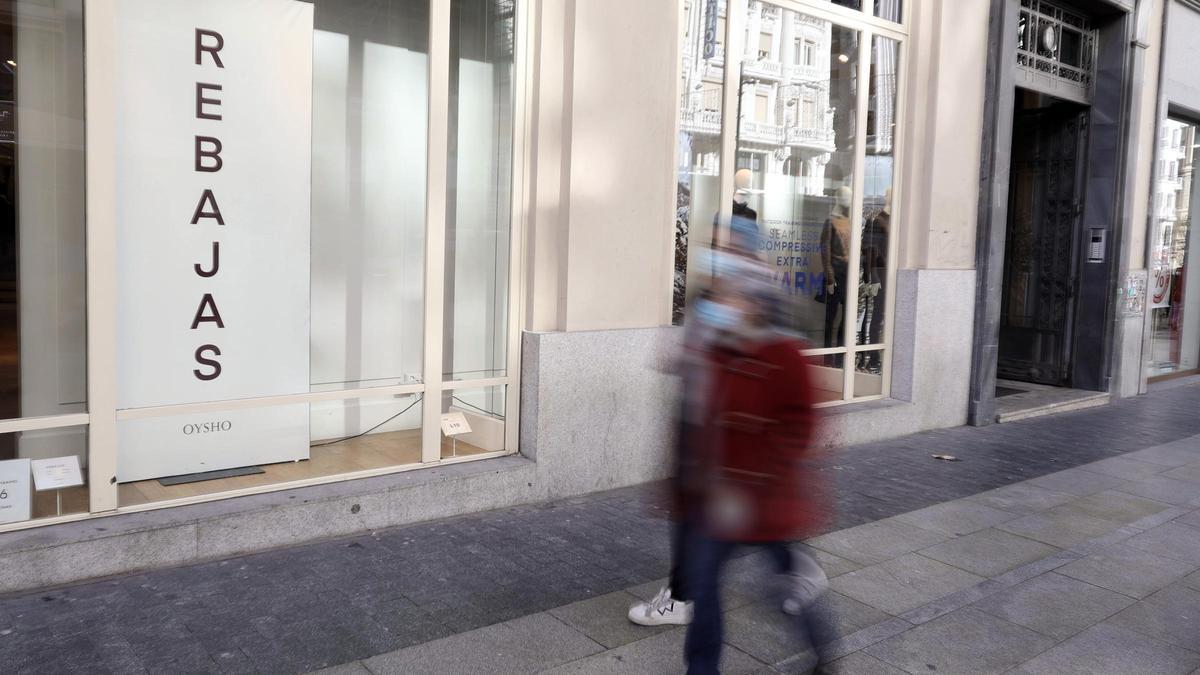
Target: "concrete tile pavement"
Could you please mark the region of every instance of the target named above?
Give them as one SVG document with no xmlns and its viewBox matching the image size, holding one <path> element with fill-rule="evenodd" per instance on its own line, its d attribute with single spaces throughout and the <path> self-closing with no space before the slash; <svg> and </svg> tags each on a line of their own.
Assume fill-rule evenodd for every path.
<svg viewBox="0 0 1200 675">
<path fill-rule="evenodd" d="M 1043 499 L 1038 487 L 1023 483 L 1006 490 L 1012 494 L 1032 494 L 1023 515 L 980 504 L 981 499 L 1000 506 L 995 494 L 961 499 L 891 519 L 823 535 L 807 542 L 813 550 L 832 554 L 830 603 L 840 614 L 838 637 L 831 649 L 840 657 L 827 668 L 841 675 L 865 673 L 1192 673 L 1200 661 L 1200 498 L 1181 505 L 1156 502 L 1113 489 L 1116 485 L 1102 479 L 1105 490 L 1079 490 L 1068 499 Z M 583 639 L 615 645 L 572 661 L 533 667 L 524 672 L 579 673 L 681 673 L 682 628 L 649 629 L 623 624 L 626 603 L 654 592 L 649 584 L 638 588 L 549 611 L 550 616 L 575 617 L 567 622 Z M 807 650 L 796 638 L 773 597 L 725 609 L 727 661 L 723 673 L 804 672 Z M 1089 529 L 1090 539 L 1073 538 L 1061 548 L 1000 529 L 1004 524 L 1052 512 L 1066 525 L 1102 523 Z M 1200 438 L 1196 436 L 1152 472 L 1136 471 L 1138 481 L 1154 481 L 1157 474 L 1175 467 L 1200 467 Z M 765 563 L 757 554 L 738 560 L 739 593 L 750 594 L 748 573 L 761 572 L 760 591 L 771 592 Z M 1078 486 L 1104 472 L 1087 465 L 1065 471 L 1054 482 Z M 464 633 L 449 639 L 467 644 L 480 638 Z M 423 651 L 424 647 L 411 647 L 389 659 Z M 837 562 L 860 559 L 833 572 Z M 909 535 L 910 545 L 899 545 L 901 533 Z M 371 673 L 376 671 L 370 659 L 362 663 Z"/>
<path fill-rule="evenodd" d="M 541 614 L 586 637 L 600 651 L 584 658 L 602 669 L 612 652 L 653 669 L 660 663 L 677 663 L 679 650 L 664 649 L 676 631 L 627 633 L 622 606 L 625 593 L 644 598 L 654 594 L 666 570 L 668 531 L 651 485 L 444 520 L 209 563 L 0 598 L 0 661 L 19 672 L 305 672 L 393 652 Z M 1092 410 L 979 429 L 948 429 L 832 452 L 812 465 L 837 486 L 837 531 L 887 519 L 886 523 L 825 542 L 831 550 L 813 549 L 832 577 L 876 567 L 910 569 L 915 594 L 950 591 L 898 616 L 847 595 L 832 596 L 841 613 L 843 638 L 834 645 L 850 666 L 876 663 L 864 649 L 967 607 L 994 593 L 1052 571 L 1142 601 L 1170 586 L 1200 590 L 1192 549 L 1177 536 L 1200 524 L 1187 491 L 1200 484 L 1193 437 L 1200 432 L 1200 386 L 1184 386 Z M 1010 525 L 1073 504 L 1079 497 L 1120 491 L 1115 512 L 1102 501 L 1056 512 L 1050 517 L 1064 527 L 1093 518 L 1100 540 L 1055 544 L 1012 533 Z M 776 617 L 756 594 L 753 558 L 736 561 L 726 604 L 753 636 L 756 622 Z M 1138 464 L 1105 464 L 1103 470 L 1057 472 L 1113 457 L 1129 457 Z M 1124 617 L 1144 623 L 1172 609 L 1155 605 Z M 559 609 L 604 597 L 608 608 L 586 606 L 578 616 Z M 964 461 L 949 463 L 930 459 L 935 451 L 958 455 Z M 1103 555 L 1090 568 L 1065 569 L 1068 564 Z M 1126 589 L 1130 568 L 1149 570 Z M 1134 538 L 1166 524 L 1173 526 L 1131 543 Z M 1117 544 L 1141 555 L 1112 555 Z M 965 498 L 986 510 L 962 504 L 935 506 Z M 1133 521 L 1147 506 L 1158 513 Z M 1055 552 L 1029 562 L 1044 549 Z"/>
</svg>

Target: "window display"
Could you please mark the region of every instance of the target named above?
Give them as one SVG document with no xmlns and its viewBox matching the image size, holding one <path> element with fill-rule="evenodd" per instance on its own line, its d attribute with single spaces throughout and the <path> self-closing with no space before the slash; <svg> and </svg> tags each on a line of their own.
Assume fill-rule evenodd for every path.
<svg viewBox="0 0 1200 675">
<path fill-rule="evenodd" d="M 1195 176 L 1197 165 L 1198 124 L 1178 119 L 1166 119 L 1160 128 L 1159 163 L 1152 206 L 1154 226 L 1151 233 L 1147 306 L 1151 331 L 1150 360 L 1150 377 L 1194 371 L 1200 368 L 1200 265 L 1193 264 L 1194 253 L 1200 250 L 1200 230 L 1192 226 L 1193 204 L 1198 197 Z"/>
<path fill-rule="evenodd" d="M 514 278 L 511 261 L 515 54 L 519 36 L 513 0 L 264 0 L 249 6 L 239 0 L 133 0 L 104 8 L 123 39 L 89 54 L 89 72 L 111 73 L 111 115 L 115 119 L 114 186 L 117 287 L 100 298 L 116 308 L 115 406 L 92 413 L 116 418 L 115 438 L 92 448 L 116 473 L 89 493 L 111 507 L 139 509 L 295 485 L 374 475 L 440 462 L 496 456 L 515 450 L 515 427 L 505 417 L 513 402 Z M 461 416 L 467 431 L 439 437 L 441 415 Z M 37 457 L 69 457 L 58 441 Z"/>
<path fill-rule="evenodd" d="M 900 40 L 765 2 L 751 2 L 733 28 L 745 35 L 745 50 L 728 66 L 741 73 L 735 111 L 713 106 L 708 121 L 714 137 L 709 154 L 695 154 L 696 138 L 681 132 L 679 178 L 681 199 L 676 229 L 710 227 L 702 242 L 718 241 L 710 230 L 720 207 L 720 125 L 730 115 L 735 117 L 737 137 L 732 214 L 756 222 L 762 238 L 761 258 L 771 267 L 781 295 L 778 323 L 808 341 L 818 367 L 817 381 L 826 403 L 884 395 L 887 318 L 893 280 L 895 144 Z M 703 86 L 688 83 L 690 42 L 685 39 L 684 66 L 683 132 L 689 131 L 697 108 L 692 91 L 703 92 Z M 709 167 L 705 216 L 697 214 L 697 165 Z M 689 278 L 704 273 L 689 266 Z M 695 3 L 687 15 L 697 22 Z M 677 320 L 681 291 L 676 285 Z"/>
</svg>

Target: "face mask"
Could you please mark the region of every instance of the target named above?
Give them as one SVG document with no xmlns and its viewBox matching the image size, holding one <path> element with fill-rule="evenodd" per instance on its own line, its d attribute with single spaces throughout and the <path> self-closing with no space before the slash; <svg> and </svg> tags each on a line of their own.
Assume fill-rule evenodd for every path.
<svg viewBox="0 0 1200 675">
<path fill-rule="evenodd" d="M 701 299 L 695 305 L 695 316 L 701 322 L 712 327 L 728 331 L 736 329 L 742 322 L 743 317 L 741 311 L 733 307 L 706 299 Z"/>
</svg>

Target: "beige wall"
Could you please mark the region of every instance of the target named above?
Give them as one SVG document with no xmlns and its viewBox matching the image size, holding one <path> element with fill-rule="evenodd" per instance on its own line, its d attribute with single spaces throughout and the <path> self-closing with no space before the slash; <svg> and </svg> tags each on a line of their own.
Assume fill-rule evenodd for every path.
<svg viewBox="0 0 1200 675">
<path fill-rule="evenodd" d="M 980 162 L 990 3 L 986 0 L 924 0 L 913 4 L 906 78 L 907 95 L 903 166 L 905 171 L 901 226 L 904 230 L 900 260 L 901 268 L 932 269 L 974 269 Z"/>
<path fill-rule="evenodd" d="M 632 0 L 544 0 L 537 4 L 540 25 L 533 37 L 536 46 L 535 115 L 531 153 L 534 185 L 528 231 L 529 266 L 526 327 L 533 330 L 586 330 L 649 327 L 669 324 L 673 235 L 678 9 L 676 2 Z"/>
<path fill-rule="evenodd" d="M 1142 0 L 1149 8 L 1146 23 L 1141 33 L 1134 37 L 1145 46 L 1143 55 L 1145 69 L 1142 75 L 1145 86 L 1139 91 L 1134 92 L 1135 99 L 1132 111 L 1132 125 L 1130 142 L 1134 152 L 1130 159 L 1134 164 L 1136 171 L 1135 183 L 1131 192 L 1130 222 L 1125 264 L 1129 270 L 1146 269 L 1146 245 L 1148 222 L 1148 211 L 1152 195 L 1153 166 L 1158 137 L 1157 111 L 1159 100 L 1158 85 L 1162 52 L 1162 31 L 1165 3 L 1161 0 Z"/>
</svg>

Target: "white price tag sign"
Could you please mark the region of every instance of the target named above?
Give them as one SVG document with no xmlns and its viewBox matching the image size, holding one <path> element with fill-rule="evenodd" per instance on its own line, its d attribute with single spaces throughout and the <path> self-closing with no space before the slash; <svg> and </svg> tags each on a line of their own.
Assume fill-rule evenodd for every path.
<svg viewBox="0 0 1200 675">
<path fill-rule="evenodd" d="M 454 412 L 441 415 L 441 428 L 444 435 L 450 437 L 471 432 L 471 428 L 463 413 L 459 412 Z"/>
<path fill-rule="evenodd" d="M 29 520 L 31 516 L 30 459 L 17 459 L 15 460 L 0 461 L 0 523 L 11 523 Z"/>
<path fill-rule="evenodd" d="M 35 490 L 40 491 L 59 489 L 83 485 L 83 480 L 78 456 L 73 456 L 36 460 L 32 460 L 32 468 Z"/>
</svg>

